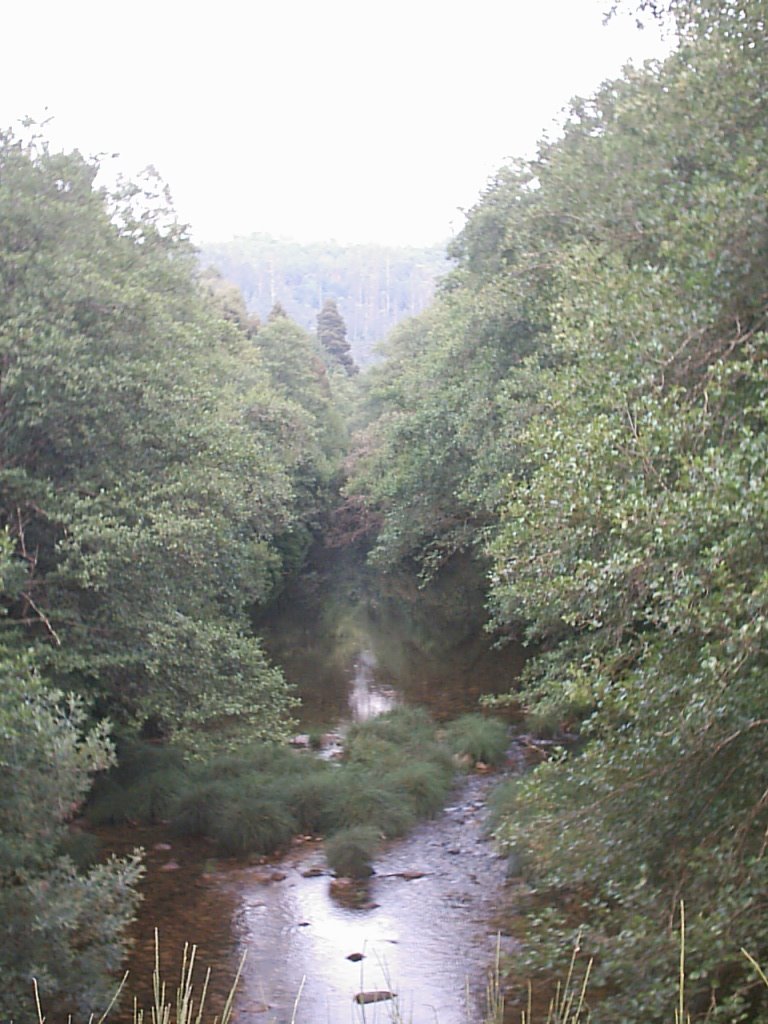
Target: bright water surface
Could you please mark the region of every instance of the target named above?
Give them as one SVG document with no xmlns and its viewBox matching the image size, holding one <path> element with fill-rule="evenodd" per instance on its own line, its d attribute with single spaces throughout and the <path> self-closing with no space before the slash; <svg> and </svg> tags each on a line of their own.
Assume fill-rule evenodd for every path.
<svg viewBox="0 0 768 1024">
<path fill-rule="evenodd" d="M 210 847 L 166 836 L 162 829 L 136 829 L 122 836 L 122 845 L 141 843 L 149 852 L 145 903 L 136 930 L 137 946 L 130 965 L 136 985 L 151 974 L 153 928 L 159 923 L 167 973 L 176 973 L 184 940 L 199 944 L 199 962 L 214 969 L 214 999 L 221 1000 L 244 949 L 248 956 L 236 1003 L 236 1021 L 311 1024 L 371 1023 L 392 1020 L 393 1003 L 356 1006 L 352 997 L 361 990 L 395 990 L 401 1019 L 412 1024 L 461 1024 L 481 1020 L 479 1003 L 487 969 L 494 960 L 498 915 L 505 901 L 504 864 L 484 835 L 484 799 L 492 780 L 479 775 L 460 782 L 448 808 L 436 819 L 421 825 L 406 839 L 392 842 L 377 860 L 365 909 L 347 907 L 332 895 L 320 842 L 298 842 L 280 862 L 253 866 L 211 859 Z M 440 719 L 474 708 L 480 693 L 508 690 L 522 662 L 519 650 L 494 651 L 469 622 L 466 607 L 454 601 L 447 614 L 439 596 L 415 593 L 371 596 L 348 585 L 343 597 L 320 586 L 311 598 L 289 596 L 277 613 L 259 624 L 271 657 L 283 666 L 304 700 L 303 729 L 328 728 L 381 713 L 400 701 L 425 705 Z M 356 952 L 365 957 L 356 964 L 347 958 Z M 306 878 L 313 867 L 325 873 Z M 422 873 L 409 881 L 401 873 Z"/>
</svg>

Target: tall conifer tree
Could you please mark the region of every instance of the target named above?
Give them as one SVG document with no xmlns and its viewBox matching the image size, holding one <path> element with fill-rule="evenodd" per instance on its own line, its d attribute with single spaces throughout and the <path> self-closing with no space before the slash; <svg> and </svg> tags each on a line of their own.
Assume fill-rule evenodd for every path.
<svg viewBox="0 0 768 1024">
<path fill-rule="evenodd" d="M 334 361 L 340 365 L 349 376 L 357 373 L 358 369 L 351 354 L 349 342 L 347 340 L 347 328 L 334 299 L 329 298 L 325 300 L 323 307 L 317 318 L 317 333 L 319 341 Z"/>
</svg>

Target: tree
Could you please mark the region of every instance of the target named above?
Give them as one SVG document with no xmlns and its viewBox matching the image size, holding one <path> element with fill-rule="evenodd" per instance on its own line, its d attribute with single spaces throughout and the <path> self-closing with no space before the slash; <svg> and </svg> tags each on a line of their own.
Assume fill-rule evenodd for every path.
<svg viewBox="0 0 768 1024">
<path fill-rule="evenodd" d="M 295 528 L 300 517 L 292 475 L 303 456 L 284 451 L 285 426 L 296 406 L 276 391 L 252 341 L 236 323 L 225 319 L 199 284 L 194 252 L 166 214 L 142 208 L 149 201 L 134 188 L 110 199 L 92 188 L 96 168 L 77 155 L 53 154 L 41 142 L 22 143 L 7 133 L 0 141 L 0 406 L 4 415 L 0 443 L 0 523 L 8 528 L 28 578 L 9 612 L 41 646 L 38 657 L 51 680 L 96 699 L 100 710 L 168 734 L 221 727 L 238 719 L 256 734 L 275 736 L 283 727 L 292 703 L 279 671 L 269 665 L 248 625 L 251 606 L 267 600 L 282 574 L 281 556 L 273 540 Z"/>
<path fill-rule="evenodd" d="M 372 377 L 372 418 L 353 482 L 382 515 L 378 549 L 385 558 L 427 561 L 436 548 L 449 556 L 462 541 L 490 555 L 490 604 L 496 628 L 527 640 L 533 651 L 520 692 L 534 727 L 579 735 L 581 739 L 515 785 L 497 835 L 518 857 L 537 899 L 517 965 L 551 974 L 567 957 L 578 931 L 605 997 L 591 1014 L 594 1021 L 664 1020 L 674 988 L 679 900 L 686 900 L 690 1009 L 707 1021 L 765 1020 L 766 994 L 739 951 L 768 956 L 765 762 L 768 755 L 766 641 L 768 389 L 766 385 L 768 213 L 765 5 L 673 2 L 682 45 L 663 65 L 630 70 L 588 99 L 575 99 L 562 139 L 542 144 L 535 160 L 505 168 L 490 185 L 452 249 L 457 264 L 432 311 L 390 343 L 390 362 Z"/>
<path fill-rule="evenodd" d="M 0 998 L 0 1017 L 22 1022 L 35 1019 L 32 980 L 37 980 L 43 1000 L 49 1004 L 55 996 L 62 1004 L 88 1012 L 104 1009 L 114 986 L 114 971 L 119 967 L 125 951 L 124 933 L 138 902 L 136 886 L 142 871 L 138 854 L 126 860 L 113 860 L 81 870 L 66 852 L 69 838 L 68 822 L 75 817 L 90 786 L 93 773 L 109 766 L 114 758 L 106 724 L 90 726 L 81 699 L 46 687 L 31 655 L 0 642 L 0 968 L 4 977 Z M 14 568 L 9 558 L 11 544 L 0 542 L 0 581 L 6 593 L 14 589 Z"/>
<path fill-rule="evenodd" d="M 242 294 L 237 286 L 225 280 L 219 272 L 212 267 L 208 267 L 199 275 L 202 286 L 209 291 L 214 301 L 220 310 L 224 319 L 234 322 L 248 337 L 253 337 L 257 334 L 260 327 L 259 317 L 248 313 Z"/>
<path fill-rule="evenodd" d="M 278 301 L 273 303 L 266 320 L 271 323 L 281 319 L 287 319 L 287 313 L 282 304 Z"/>
<path fill-rule="evenodd" d="M 357 368 L 352 357 L 349 344 L 347 340 L 347 330 L 343 319 L 338 310 L 335 300 L 329 298 L 325 300 L 323 307 L 317 317 L 317 335 L 319 341 L 334 363 L 343 368 L 348 375 L 357 374 Z"/>
</svg>

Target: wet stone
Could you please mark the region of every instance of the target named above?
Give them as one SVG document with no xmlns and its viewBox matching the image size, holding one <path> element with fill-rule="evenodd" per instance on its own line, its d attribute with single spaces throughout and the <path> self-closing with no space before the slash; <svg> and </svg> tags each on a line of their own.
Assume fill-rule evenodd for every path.
<svg viewBox="0 0 768 1024">
<path fill-rule="evenodd" d="M 396 993 L 386 990 L 378 990 L 374 991 L 360 992 L 354 996 L 354 1002 L 360 1005 L 365 1005 L 393 999 L 396 997 Z"/>
</svg>

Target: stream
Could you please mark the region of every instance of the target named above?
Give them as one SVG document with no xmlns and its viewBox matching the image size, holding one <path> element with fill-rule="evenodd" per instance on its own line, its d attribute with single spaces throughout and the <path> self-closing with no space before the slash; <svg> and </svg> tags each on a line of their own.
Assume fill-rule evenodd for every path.
<svg viewBox="0 0 768 1024">
<path fill-rule="evenodd" d="M 415 1024 L 480 1024 L 486 980 L 499 940 L 505 953 L 513 949 L 514 939 L 496 937 L 507 900 L 504 862 L 484 833 L 485 800 L 498 775 L 472 774 L 458 780 L 448 806 L 435 819 L 419 824 L 407 838 L 390 842 L 380 854 L 363 900 L 352 905 L 326 868 L 321 841 L 299 836 L 282 859 L 248 864 L 215 858 L 206 844 L 168 836 L 161 826 L 134 829 L 122 837 L 122 849 L 141 843 L 147 852 L 145 897 L 135 929 L 129 988 L 148 1006 L 154 951 L 154 927 L 159 927 L 164 972 L 175 981 L 185 941 L 198 945 L 198 964 L 212 967 L 211 1011 L 219 1012 L 243 952 L 247 958 L 235 1000 L 235 1022 L 264 1020 L 265 1024 L 366 1024 L 394 1020 Z M 282 665 L 303 698 L 304 715 L 299 727 L 307 732 L 328 729 L 325 756 L 333 756 L 336 733 L 345 723 L 377 715 L 401 702 L 425 704 L 438 719 L 475 709 L 479 693 L 508 689 L 522 662 L 519 650 L 495 651 L 455 625 L 440 658 L 435 644 L 418 635 L 423 626 L 401 600 L 346 604 L 343 614 L 325 597 L 310 604 L 295 601 L 273 621 L 259 625 L 269 654 Z M 397 999 L 363 1006 L 354 1003 L 357 992 L 389 989 Z M 520 770 L 513 744 L 507 771 Z M 422 608 L 422 618 L 436 626 L 435 614 Z M 120 852 L 113 829 L 109 844 Z"/>
</svg>

